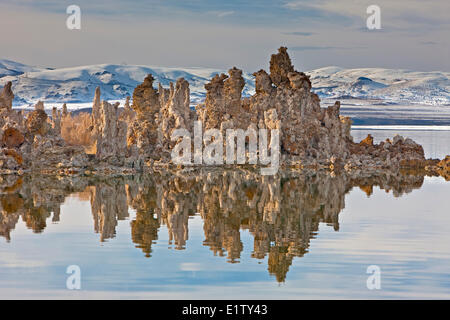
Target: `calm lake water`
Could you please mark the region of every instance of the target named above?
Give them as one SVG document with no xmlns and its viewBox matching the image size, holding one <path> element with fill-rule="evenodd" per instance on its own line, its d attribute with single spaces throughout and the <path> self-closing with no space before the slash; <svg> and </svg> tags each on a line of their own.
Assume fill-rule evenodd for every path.
<svg viewBox="0 0 450 320">
<path fill-rule="evenodd" d="M 215 171 L 186 175 L 159 174 L 112 179 L 66 178 L 27 176 L 21 177 L 0 177 L 0 298 L 91 298 L 224 299 L 379 298 L 415 299 L 420 298 L 450 298 L 450 185 L 444 178 L 386 174 L 372 177 L 331 176 L 326 174 L 282 174 L 276 177 L 263 177 L 243 171 Z M 423 143 L 428 157 L 440 157 L 450 153 L 450 131 L 395 127 L 387 130 L 361 127 L 352 131 L 356 142 L 371 132 L 377 141 L 398 133 Z M 81 290 L 67 290 L 67 269 L 69 265 L 78 265 L 81 271 Z M 367 289 L 367 268 L 373 264 L 380 268 L 381 290 Z"/>
</svg>

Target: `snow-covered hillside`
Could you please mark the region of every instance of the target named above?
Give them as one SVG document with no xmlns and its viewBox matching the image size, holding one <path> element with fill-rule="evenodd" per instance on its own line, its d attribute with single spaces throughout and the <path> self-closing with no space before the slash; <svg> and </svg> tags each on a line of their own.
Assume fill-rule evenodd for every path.
<svg viewBox="0 0 450 320">
<path fill-rule="evenodd" d="M 175 82 L 180 77 L 185 78 L 190 84 L 192 104 L 202 101 L 206 92 L 204 86 L 216 73 L 226 72 L 226 70 L 221 70 L 201 68 L 170 68 L 146 66 L 118 65 L 106 64 L 56 69 L 52 70 L 35 68 L 24 69 L 23 65 L 17 64 L 20 68 L 13 70 L 12 64 L 8 64 L 9 68 L 4 70 L 6 75 L 0 78 L 0 87 L 8 81 L 13 81 L 13 91 L 15 95 L 14 104 L 16 106 L 33 104 L 40 100 L 50 103 L 83 103 L 92 101 L 96 86 L 100 86 L 103 99 L 112 100 L 121 100 L 132 95 L 134 88 L 141 83 L 147 74 L 151 74 L 156 78 L 155 87 L 158 83 L 167 88 L 171 82 Z M 252 75 L 244 74 L 247 83 L 243 95 L 251 95 L 254 91 Z M 0 66 L 4 64 L 4 60 L 0 60 Z"/>
<path fill-rule="evenodd" d="M 306 72 L 310 75 L 314 91 L 323 99 L 338 100 L 343 100 L 349 102 L 352 100 L 370 100 L 375 104 L 401 104 L 450 105 L 450 72 L 416 72 L 405 70 L 374 68 L 345 69 L 337 67 L 326 67 Z M 363 101 L 362 104 L 368 104 Z"/>
<path fill-rule="evenodd" d="M 4 59 L 0 59 L 0 78 L 7 76 L 15 76 L 20 75 L 27 72 L 38 71 L 44 70 L 46 69 L 29 66 L 16 62 Z"/>
<path fill-rule="evenodd" d="M 13 81 L 13 90 L 15 95 L 14 106 L 29 106 L 40 100 L 53 105 L 64 103 L 69 103 L 84 107 L 92 101 L 96 86 L 100 86 L 103 99 L 112 100 L 124 100 L 126 96 L 131 95 L 135 87 L 142 82 L 145 76 L 150 73 L 156 78 L 155 87 L 160 83 L 167 88 L 170 82 L 175 82 L 177 78 L 183 77 L 190 83 L 191 97 L 191 104 L 195 105 L 204 99 L 205 91 L 204 85 L 217 73 L 226 73 L 226 70 L 199 68 L 176 68 L 145 66 L 103 64 L 68 68 L 50 69 L 34 67 L 7 60 L 0 60 L 0 87 L 8 81 Z M 326 67 L 307 72 L 311 77 L 313 89 L 325 102 L 339 100 L 349 104 L 413 104 L 436 105 L 450 105 L 450 84 L 448 72 L 411 72 L 413 71 L 374 68 L 346 69 L 335 67 Z M 254 79 L 250 73 L 243 73 L 246 83 L 243 94 L 247 96 L 254 93 Z"/>
</svg>

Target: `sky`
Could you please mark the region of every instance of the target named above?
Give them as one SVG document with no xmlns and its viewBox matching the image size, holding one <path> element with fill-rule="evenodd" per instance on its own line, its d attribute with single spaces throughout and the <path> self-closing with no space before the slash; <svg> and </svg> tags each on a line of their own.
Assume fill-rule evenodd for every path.
<svg viewBox="0 0 450 320">
<path fill-rule="evenodd" d="M 0 0 L 0 59 L 8 59 L 26 64 L 44 67 L 66 67 L 104 63 L 145 65 L 175 67 L 206 67 L 226 69 L 235 66 L 249 72 L 268 68 L 270 54 L 275 53 L 280 46 L 286 46 L 297 70 L 304 71 L 327 66 L 338 66 L 347 68 L 376 67 L 408 69 L 416 71 L 450 71 L 450 1 L 446 0 L 271 0 L 200 0 L 186 1 L 164 0 L 69 0 Z M 381 12 L 381 30 L 369 30 L 366 25 L 368 5 L 379 5 Z M 69 15 L 65 12 L 69 5 L 78 5 L 81 10 L 81 30 L 70 30 L 65 26 Z"/>
</svg>

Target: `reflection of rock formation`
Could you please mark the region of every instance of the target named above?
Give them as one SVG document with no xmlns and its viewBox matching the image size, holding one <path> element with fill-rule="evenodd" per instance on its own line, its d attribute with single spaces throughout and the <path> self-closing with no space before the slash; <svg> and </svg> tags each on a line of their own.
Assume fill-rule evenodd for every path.
<svg viewBox="0 0 450 320">
<path fill-rule="evenodd" d="M 17 212 L 23 205 L 23 200 L 16 194 L 0 194 L 0 199 L 2 210 L 0 217 L 0 235 L 4 237 L 10 242 L 10 231 L 13 230 L 19 219 L 19 215 Z"/>
<path fill-rule="evenodd" d="M 144 252 L 146 257 L 150 257 L 152 251 L 151 247 L 153 243 L 157 240 L 158 236 L 158 232 L 160 225 L 159 221 L 155 218 L 151 212 L 137 212 L 136 219 L 131 222 L 132 241 L 136 244 L 136 248 L 140 248 Z"/>
<path fill-rule="evenodd" d="M 100 233 L 100 240 L 104 241 L 115 236 L 115 229 L 119 220 L 125 220 L 128 216 L 128 211 L 127 200 L 125 191 L 125 187 L 120 178 L 118 180 L 106 183 L 98 184 L 90 188 L 91 192 L 91 208 L 94 221 L 94 228 L 96 233 Z"/>
<path fill-rule="evenodd" d="M 0 198 L 0 235 L 4 236 L 9 242 L 10 234 L 21 217 L 27 227 L 37 233 L 43 232 L 47 225 L 47 219 L 51 217 L 53 222 L 59 221 L 60 208 L 60 204 L 64 202 L 65 197 L 73 190 L 70 186 L 62 186 L 56 178 L 41 179 L 38 177 L 25 176 L 24 178 L 15 176 L 0 176 L 1 185 Z"/>
<path fill-rule="evenodd" d="M 275 177 L 262 176 L 246 171 L 213 171 L 202 174 L 176 175 L 158 174 L 133 181 L 129 181 L 127 190 L 129 201 L 136 210 L 136 218 L 132 223 L 132 235 L 137 247 L 143 250 L 150 257 L 152 243 L 157 239 L 157 232 L 161 224 L 166 224 L 169 232 L 169 238 L 174 241 L 176 248 L 183 248 L 187 239 L 188 218 L 192 213 L 199 212 L 204 222 L 203 228 L 205 236 L 204 245 L 210 248 L 214 255 L 226 256 L 229 263 L 239 262 L 243 246 L 240 229 L 249 230 L 254 239 L 252 257 L 259 259 L 268 258 L 269 270 L 280 282 L 284 280 L 294 257 L 302 257 L 308 250 L 310 241 L 317 233 L 321 222 L 339 229 L 338 214 L 345 207 L 344 200 L 345 195 L 353 186 L 370 187 L 377 185 L 386 190 L 392 189 L 396 196 L 420 187 L 423 182 L 423 176 L 404 176 L 396 174 L 387 174 L 379 176 L 351 177 L 344 175 L 333 176 L 325 174 L 319 175 L 298 175 Z"/>
<path fill-rule="evenodd" d="M 142 250 L 147 258 L 152 255 L 152 246 L 158 238 L 158 232 L 162 225 L 167 226 L 170 243 L 177 249 L 183 249 L 187 246 L 189 217 L 198 212 L 203 220 L 204 244 L 216 255 L 225 257 L 230 264 L 239 262 L 243 248 L 240 230 L 247 230 L 253 237 L 252 257 L 258 259 L 268 259 L 268 271 L 280 282 L 284 281 L 294 258 L 301 257 L 308 252 L 311 239 L 317 235 L 320 223 L 325 223 L 339 230 L 338 214 L 345 206 L 345 194 L 356 185 L 370 195 L 374 186 L 393 191 L 394 197 L 421 187 L 424 176 L 406 175 L 391 172 L 375 176 L 352 176 L 346 175 L 284 173 L 274 176 L 262 176 L 255 172 L 243 170 L 236 171 L 211 170 L 186 173 L 153 172 L 153 174 L 103 180 L 71 177 L 59 178 L 47 176 L 25 176 L 19 179 L 15 176 L 1 176 L 0 203 L 0 234 L 8 240 L 20 217 L 33 232 L 43 232 L 50 218 L 55 222 L 59 220 L 60 206 L 68 195 L 83 191 L 90 195 L 90 199 L 95 231 L 99 233 L 101 241 L 115 237 L 117 223 L 128 217 L 128 206 L 136 210 L 136 216 L 131 222 L 131 237 L 136 247 Z"/>
<path fill-rule="evenodd" d="M 151 242 L 157 239 L 150 236 L 145 243 L 140 241 L 144 240 L 140 233 L 143 227 L 147 227 L 154 231 L 159 228 L 161 224 L 165 224 L 168 230 L 170 244 L 173 244 L 175 249 L 180 250 L 184 249 L 188 238 L 188 220 L 196 211 L 196 201 L 192 201 L 196 198 L 196 192 L 193 192 L 195 185 L 195 181 L 174 176 L 164 176 L 156 175 L 151 177 L 147 176 L 138 182 L 136 181 L 128 181 L 128 194 L 131 201 L 131 205 L 136 211 L 136 220 L 132 222 L 132 230 L 133 240 L 138 239 L 137 243 L 148 256 L 151 251 Z"/>
<path fill-rule="evenodd" d="M 283 281 L 294 256 L 302 257 L 307 251 L 310 240 L 317 231 L 320 222 L 325 222 L 333 225 L 338 230 L 338 214 L 343 208 L 347 182 L 343 176 L 334 178 L 325 175 L 312 177 L 305 176 L 288 178 L 265 177 L 234 172 L 229 175 L 217 175 L 214 180 L 210 175 L 202 189 L 209 191 L 203 194 L 199 203 L 205 204 L 199 209 L 204 221 L 205 243 L 215 254 L 224 255 L 226 251 L 229 262 L 237 262 L 243 249 L 242 243 L 240 239 L 240 229 L 248 229 L 254 238 L 254 245 L 252 257 L 262 259 L 269 254 L 269 272 L 276 275 L 278 281 Z"/>
<path fill-rule="evenodd" d="M 146 257 L 150 257 L 152 251 L 151 246 L 157 239 L 158 231 L 160 227 L 160 217 L 156 216 L 156 186 L 145 183 L 140 183 L 137 181 L 133 181 L 127 185 L 127 194 L 129 205 L 135 209 L 136 209 L 136 218 L 131 223 L 131 228 L 132 240 L 136 245 L 136 247 L 141 249 L 145 254 Z"/>
<path fill-rule="evenodd" d="M 439 160 L 435 160 L 429 161 L 430 165 L 425 168 L 427 172 L 437 176 L 442 176 L 446 181 L 450 181 L 450 157 L 448 154 L 445 158 L 446 159 Z"/>
</svg>

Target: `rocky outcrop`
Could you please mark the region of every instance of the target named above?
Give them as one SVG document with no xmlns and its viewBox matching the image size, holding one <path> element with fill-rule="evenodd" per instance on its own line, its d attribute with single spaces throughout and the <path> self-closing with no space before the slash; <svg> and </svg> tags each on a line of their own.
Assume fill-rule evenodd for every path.
<svg viewBox="0 0 450 320">
<path fill-rule="evenodd" d="M 61 123 L 63 115 L 62 114 L 61 110 L 57 110 L 57 109 L 55 106 L 52 110 L 52 117 L 51 122 L 52 128 L 54 132 L 52 132 L 56 135 L 61 135 Z"/>
<path fill-rule="evenodd" d="M 172 82 L 168 92 L 160 86 L 159 90 L 161 99 L 160 98 L 161 108 L 157 119 L 158 125 L 158 133 L 159 137 L 158 142 L 162 147 L 164 160 L 170 161 L 170 153 L 177 142 L 170 140 L 174 130 L 179 129 L 184 129 L 191 130 L 193 122 L 191 119 L 189 83 L 185 79 L 181 78 L 176 81 L 175 87 Z"/>
<path fill-rule="evenodd" d="M 12 109 L 12 102 L 14 98 L 14 95 L 11 89 L 12 85 L 12 82 L 8 81 L 0 93 L 0 109 Z"/>
<path fill-rule="evenodd" d="M 10 148 L 17 148 L 21 146 L 24 143 L 25 139 L 23 135 L 18 129 L 11 127 L 9 127 L 3 131 L 2 141 L 2 145 L 7 147 Z"/>
<path fill-rule="evenodd" d="M 382 168 L 401 167 L 412 167 L 417 168 L 424 167 L 426 163 L 422 146 L 416 143 L 411 139 L 396 135 L 393 140 L 387 139 L 378 144 L 374 144 L 373 138 L 370 134 L 359 143 L 349 142 L 350 155 L 345 166 L 348 169 L 359 167 L 378 167 Z"/>
<path fill-rule="evenodd" d="M 202 121 L 205 130 L 213 128 L 219 129 L 228 127 L 233 128 L 247 129 L 250 114 L 243 109 L 243 102 L 241 99 L 242 91 L 245 85 L 245 82 L 242 76 L 242 71 L 235 67 L 229 70 L 229 76 L 223 74 L 215 76 L 210 82 L 205 85 L 206 93 L 206 98 L 204 103 L 196 107 L 198 119 Z"/>
<path fill-rule="evenodd" d="M 228 77 L 224 74 L 216 75 L 209 83 L 205 85 L 206 93 L 206 98 L 204 103 L 196 107 L 198 115 L 199 120 L 201 120 L 205 129 L 215 128 L 219 128 L 221 123 L 227 120 L 226 116 L 227 116 L 226 108 L 224 98 L 224 80 Z"/>
<path fill-rule="evenodd" d="M 158 90 L 153 88 L 153 76 L 147 76 L 142 84 L 136 87 L 133 94 L 133 103 L 132 107 L 136 113 L 136 117 L 130 125 L 127 136 L 127 144 L 130 149 L 136 148 L 139 154 L 145 159 L 161 160 L 165 162 L 170 162 L 170 151 L 176 143 L 170 140 L 173 130 L 182 128 L 190 130 L 193 126 L 193 121 L 190 108 L 190 98 L 189 83 L 181 77 L 175 84 L 171 83 L 169 89 L 165 89 L 160 84 Z"/>
<path fill-rule="evenodd" d="M 44 104 L 40 101 L 35 106 L 34 110 L 25 115 L 22 111 L 17 111 L 7 107 L 0 109 L 0 122 L 1 142 L 2 148 L 0 151 L 0 171 L 7 172 L 21 172 L 29 170 L 43 170 L 58 171 L 62 169 L 75 166 L 82 167 L 86 165 L 87 161 L 87 157 L 82 147 L 68 146 L 61 136 L 61 114 L 55 109 L 50 120 L 44 109 Z M 11 93 L 5 94 L 10 88 L 3 89 L 3 96 L 7 96 L 11 99 L 15 96 Z"/>
<path fill-rule="evenodd" d="M 66 103 L 64 103 L 62 107 L 62 112 L 61 110 L 62 116 L 63 118 L 67 116 L 69 114 Z"/>
<path fill-rule="evenodd" d="M 124 105 L 124 107 L 120 114 L 120 120 L 126 122 L 127 124 L 131 124 L 136 117 L 136 115 L 135 111 L 131 108 L 130 102 L 130 98 L 131 97 L 127 96 L 126 101 Z"/>
<path fill-rule="evenodd" d="M 130 125 L 127 135 L 127 143 L 130 148 L 135 145 L 139 151 L 139 154 L 147 158 L 155 158 L 155 153 L 161 153 L 161 148 L 158 144 L 158 131 L 157 116 L 160 110 L 160 101 L 158 91 L 152 87 L 154 79 L 152 75 L 148 75 L 141 84 L 136 87 L 133 94 L 133 102 L 132 107 L 136 114 L 136 118 Z"/>
<path fill-rule="evenodd" d="M 292 64 L 289 56 L 287 53 L 287 47 L 280 47 L 277 54 L 272 54 L 270 62 L 270 77 L 274 85 L 278 87 L 278 86 L 285 85 L 289 84 L 290 79 L 288 78 L 289 73 L 294 72 L 294 68 Z"/>
<path fill-rule="evenodd" d="M 100 124 L 101 114 L 101 104 L 102 106 L 101 97 L 101 92 L 100 87 L 97 87 L 95 91 L 91 115 L 92 115 L 93 133 L 94 136 L 97 136 L 99 134 L 98 129 Z"/>
<path fill-rule="evenodd" d="M 133 93 L 133 102 L 132 107 L 136 113 L 138 119 L 143 119 L 154 118 L 157 113 L 159 113 L 160 107 L 159 99 L 159 95 L 157 90 L 153 88 L 154 78 L 150 73 L 144 80 L 142 84 L 138 85 L 135 89 Z"/>
<path fill-rule="evenodd" d="M 35 110 L 29 113 L 26 119 L 26 127 L 29 133 L 34 136 L 35 135 L 41 135 L 41 136 L 46 134 L 49 128 L 47 121 L 48 116 L 47 115 L 43 109 L 35 109 Z"/>
<path fill-rule="evenodd" d="M 247 99 L 240 99 L 244 83 L 241 71 L 234 68 L 229 71 L 230 77 L 223 75 L 217 75 L 205 87 L 207 91 L 205 103 L 197 108 L 198 117 L 204 124 L 204 128 L 230 128 L 279 129 L 280 135 L 281 150 L 284 155 L 284 164 L 289 165 L 300 160 L 307 164 L 318 161 L 326 162 L 332 157 L 344 159 L 349 155 L 347 144 L 352 139 L 350 135 L 350 120 L 339 115 L 339 102 L 325 110 L 321 108 L 318 96 L 311 92 L 311 84 L 308 77 L 304 73 L 295 71 L 285 48 L 280 48 L 279 53 L 271 57 L 270 76 L 263 69 L 254 74 L 255 78 L 256 94 Z"/>
<path fill-rule="evenodd" d="M 153 76 L 149 75 L 134 89 L 132 106 L 128 97 L 123 110 L 102 100 L 100 88 L 96 88 L 91 118 L 83 122 L 83 127 L 88 127 L 96 148 L 94 157 L 89 158 L 80 146 L 69 146 L 61 137 L 61 121 L 70 116 L 65 104 L 61 112 L 54 108 L 50 119 L 46 114 L 43 102 L 38 102 L 34 110 L 26 115 L 11 109 L 13 96 L 10 82 L 2 90 L 0 96 L 0 122 L 2 150 L 0 157 L 2 168 L 9 170 L 25 170 L 44 166 L 62 168 L 78 165 L 78 169 L 93 166 L 118 170 L 122 168 L 141 169 L 145 166 L 172 165 L 171 153 L 177 142 L 171 139 L 175 129 L 185 129 L 192 134 L 195 120 L 202 121 L 202 130 L 217 129 L 225 136 L 227 129 L 251 129 L 247 132 L 246 144 L 255 138 L 252 132 L 257 133 L 260 129 L 279 130 L 280 165 L 286 167 L 324 169 L 335 171 L 377 170 L 408 168 L 423 169 L 431 164 L 425 160 L 422 147 L 410 139 L 397 136 L 376 145 L 370 135 L 359 143 L 354 142 L 350 132 L 352 119 L 340 115 L 340 103 L 321 109 L 319 97 L 311 91 L 311 83 L 307 74 L 295 70 L 285 47 L 281 47 L 270 59 L 270 74 L 263 70 L 254 73 L 256 91 L 253 96 L 242 98 L 242 93 L 245 83 L 241 70 L 234 67 L 225 74 L 216 75 L 205 85 L 206 97 L 204 102 L 191 109 L 189 83 L 182 77 L 168 88 L 159 87 L 155 90 Z M 224 151 L 227 147 L 227 139 L 223 139 Z"/>
<path fill-rule="evenodd" d="M 127 126 L 125 122 L 119 120 L 118 103 L 112 105 L 103 100 L 97 114 L 98 118 L 94 118 L 94 122 L 97 126 L 98 134 L 97 139 L 96 158 L 101 161 L 106 161 L 112 164 L 119 165 L 123 165 L 123 160 L 127 153 L 127 146 L 126 142 Z"/>
</svg>

